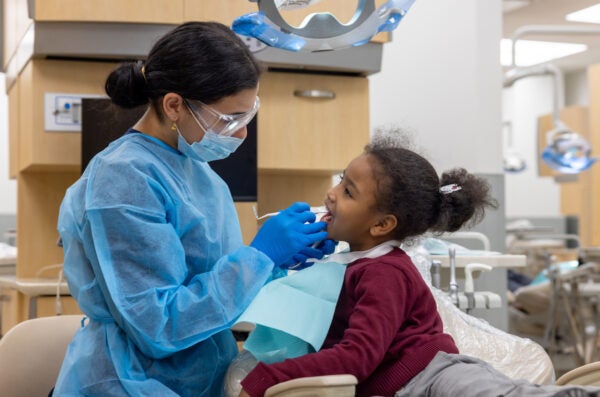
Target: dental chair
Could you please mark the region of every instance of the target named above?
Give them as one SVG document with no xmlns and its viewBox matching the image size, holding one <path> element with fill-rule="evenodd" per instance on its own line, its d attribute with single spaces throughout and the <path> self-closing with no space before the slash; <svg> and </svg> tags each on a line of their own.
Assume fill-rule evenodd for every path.
<svg viewBox="0 0 600 397">
<path fill-rule="evenodd" d="M 526 379 L 531 382 L 539 384 L 551 384 L 554 380 L 554 370 L 549 357 L 541 347 L 532 341 L 504 333 L 481 321 L 476 326 L 472 323 L 474 318 L 461 311 L 448 300 L 448 296 L 440 290 L 434 293 L 440 314 L 444 323 L 444 330 L 452 335 L 462 354 L 474 356 L 484 360 L 508 376 L 515 378 Z M 267 389 L 264 397 L 354 397 L 357 380 L 354 376 L 346 374 L 300 378 L 280 383 Z M 590 368 L 590 372 L 597 371 L 594 379 L 600 383 L 600 362 L 594 368 Z"/>
<path fill-rule="evenodd" d="M 354 397 L 355 393 L 355 387 L 357 383 L 357 379 L 351 375 L 346 374 L 342 375 L 333 375 L 301 378 L 290 380 L 273 386 L 267 389 L 265 393 L 265 397 Z"/>
<path fill-rule="evenodd" d="M 446 292 L 432 286 L 430 270 L 431 264 L 429 253 L 418 240 L 409 246 L 402 247 L 412 259 L 432 291 L 444 324 L 444 331 L 452 335 L 461 353 L 482 359 L 507 376 L 517 379 L 524 379 L 535 384 L 552 384 L 555 380 L 554 368 L 550 358 L 541 346 L 529 339 L 517 337 L 495 328 L 484 321 L 469 315 L 455 306 Z M 326 396 L 353 397 L 357 380 L 353 375 L 332 375 L 295 379 L 275 385 L 268 389 L 265 397 L 322 397 Z M 252 363 L 245 369 L 241 359 L 239 364 L 230 366 L 232 378 L 237 378 L 239 382 L 253 367 Z M 240 392 L 234 386 L 235 382 L 230 382 L 234 391 L 228 395 L 235 396 Z"/>
<path fill-rule="evenodd" d="M 83 315 L 60 315 L 62 316 L 43 317 L 27 320 L 18 324 L 9 330 L 0 340 L 0 396 L 46 396 L 54 386 L 68 345 L 71 341 L 76 330 L 81 327 Z"/>
</svg>

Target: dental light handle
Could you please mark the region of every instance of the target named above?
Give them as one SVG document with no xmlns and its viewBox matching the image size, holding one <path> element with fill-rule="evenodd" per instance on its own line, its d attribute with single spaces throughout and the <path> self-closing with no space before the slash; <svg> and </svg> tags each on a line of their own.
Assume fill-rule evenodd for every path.
<svg viewBox="0 0 600 397">
<path fill-rule="evenodd" d="M 470 263 L 465 266 L 465 293 L 474 293 L 474 288 L 473 271 L 492 271 L 492 266 L 486 264 L 476 263 Z"/>
<path fill-rule="evenodd" d="M 456 281 L 456 249 L 452 247 L 448 248 L 449 255 L 450 275 L 449 290 L 449 294 L 452 301 L 455 306 L 458 302 L 458 285 Z"/>
</svg>

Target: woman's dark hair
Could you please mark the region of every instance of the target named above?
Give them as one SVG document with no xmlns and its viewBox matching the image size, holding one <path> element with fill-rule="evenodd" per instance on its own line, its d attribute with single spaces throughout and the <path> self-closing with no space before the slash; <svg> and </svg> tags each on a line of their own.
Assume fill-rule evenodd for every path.
<svg viewBox="0 0 600 397">
<path fill-rule="evenodd" d="M 465 169 L 457 168 L 443 173 L 440 179 L 431 164 L 424 158 L 413 151 L 399 145 L 388 136 L 374 139 L 365 149 L 365 154 L 370 157 L 377 183 L 376 202 L 377 210 L 395 215 L 398 220 L 398 225 L 394 232 L 394 238 L 400 240 L 422 234 L 427 231 L 438 232 L 453 232 L 464 226 L 473 226 L 483 219 L 486 207 L 497 208 L 497 201 L 490 196 L 490 187 L 486 180 L 468 173 Z M 440 191 L 440 187 L 455 184 L 461 188 L 446 194 Z"/>
<path fill-rule="evenodd" d="M 178 26 L 166 34 L 155 43 L 144 62 L 140 61 L 121 63 L 108 77 L 105 84 L 106 92 L 113 102 L 122 108 L 132 108 L 150 103 L 154 106 L 160 117 L 162 113 L 156 101 L 169 92 L 177 93 L 185 98 L 194 99 L 210 104 L 246 89 L 256 88 L 263 69 L 261 65 L 254 57 L 242 40 L 225 25 L 214 22 L 189 22 Z"/>
</svg>

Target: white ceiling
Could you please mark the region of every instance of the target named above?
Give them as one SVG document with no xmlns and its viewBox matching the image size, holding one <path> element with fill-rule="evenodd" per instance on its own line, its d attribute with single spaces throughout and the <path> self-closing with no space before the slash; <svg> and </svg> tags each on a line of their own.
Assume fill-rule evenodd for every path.
<svg viewBox="0 0 600 397">
<path fill-rule="evenodd" d="M 564 20 L 566 14 L 600 3 L 600 0 L 503 0 L 503 38 L 510 38 L 516 30 L 523 26 L 530 25 L 549 25 L 582 26 L 592 27 L 600 29 L 600 24 L 577 23 Z M 588 45 L 588 51 L 551 61 L 566 72 L 583 69 L 592 64 L 600 63 L 600 34 L 567 34 L 555 35 L 541 34 L 535 35 L 531 34 L 522 37 L 521 39 L 581 43 Z"/>
</svg>

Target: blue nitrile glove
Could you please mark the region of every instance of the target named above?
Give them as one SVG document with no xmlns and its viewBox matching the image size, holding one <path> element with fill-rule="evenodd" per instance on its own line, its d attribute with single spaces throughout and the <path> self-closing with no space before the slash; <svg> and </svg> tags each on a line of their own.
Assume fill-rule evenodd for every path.
<svg viewBox="0 0 600 397">
<path fill-rule="evenodd" d="M 275 216 L 269 219 L 262 225 L 250 246 L 261 251 L 269 257 L 278 266 L 283 264 L 292 259 L 293 256 L 301 251 L 326 238 L 328 233 L 323 230 L 327 227 L 325 222 L 314 222 L 316 217 L 310 210 L 310 206 L 306 203 L 297 202 L 292 205 Z"/>
<path fill-rule="evenodd" d="M 309 267 L 313 265 L 314 261 L 307 262 L 307 260 L 312 258 L 317 259 L 322 259 L 326 255 L 333 253 L 338 242 L 330 239 L 326 239 L 316 244 L 316 247 L 305 247 L 298 254 L 293 255 L 292 259 L 287 261 L 281 265 L 282 268 L 286 268 L 292 270 L 301 270 Z"/>
<path fill-rule="evenodd" d="M 322 240 L 316 248 L 316 249 L 322 252 L 321 259 L 324 255 L 328 255 L 333 253 L 339 241 L 335 241 L 330 239 L 329 239 Z"/>
</svg>

